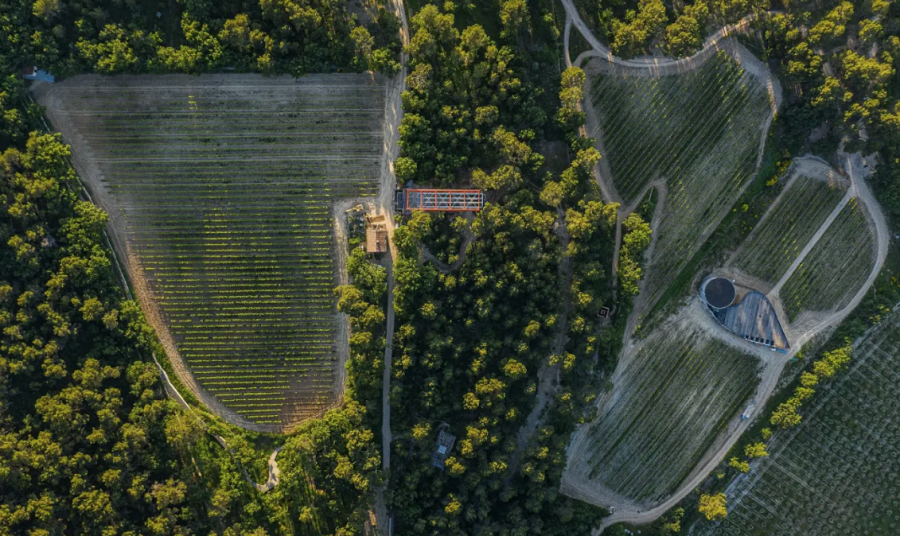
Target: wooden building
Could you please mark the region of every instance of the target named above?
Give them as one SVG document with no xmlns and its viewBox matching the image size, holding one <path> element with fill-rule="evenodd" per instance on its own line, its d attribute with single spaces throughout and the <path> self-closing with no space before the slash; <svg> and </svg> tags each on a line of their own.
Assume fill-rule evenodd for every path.
<svg viewBox="0 0 900 536">
<path fill-rule="evenodd" d="M 367 217 L 366 222 L 366 237 L 365 246 L 367 254 L 379 254 L 387 252 L 388 248 L 388 234 L 384 216 L 377 216 Z"/>
</svg>

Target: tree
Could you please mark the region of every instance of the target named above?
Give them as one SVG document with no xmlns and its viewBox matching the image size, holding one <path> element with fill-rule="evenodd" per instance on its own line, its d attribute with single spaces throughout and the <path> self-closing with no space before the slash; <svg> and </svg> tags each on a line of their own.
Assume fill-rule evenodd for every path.
<svg viewBox="0 0 900 536">
<path fill-rule="evenodd" d="M 55 17 L 60 11 L 60 4 L 59 0 L 34 0 L 32 12 L 33 12 L 34 16 L 41 18 L 45 21 L 49 21 Z"/>
<path fill-rule="evenodd" d="M 756 442 L 758 443 L 748 444 L 745 448 L 745 455 L 752 459 L 753 458 L 766 457 L 769 455 L 766 449 L 766 445 L 760 442 Z"/>
<path fill-rule="evenodd" d="M 799 424 L 802 418 L 797 412 L 800 403 L 795 399 L 789 399 L 789 400 L 779 405 L 773 413 L 770 422 L 774 425 L 784 428 L 790 428 Z"/>
<path fill-rule="evenodd" d="M 373 68 L 373 49 L 375 41 L 369 32 L 365 27 L 358 26 L 351 31 L 350 36 L 354 43 L 355 52 L 363 67 L 368 68 Z"/>
<path fill-rule="evenodd" d="M 702 30 L 709 16 L 709 9 L 707 3 L 702 0 L 690 6 L 685 7 L 684 11 L 677 17 L 675 21 L 666 28 L 666 47 L 669 54 L 675 57 L 687 56 L 699 49 L 703 42 Z"/>
<path fill-rule="evenodd" d="M 652 232 L 650 225 L 646 223 L 638 213 L 631 213 L 623 223 L 623 234 L 620 252 L 618 273 L 619 277 L 619 282 L 624 292 L 629 295 L 636 295 L 639 290 L 637 284 L 642 276 L 639 259 L 651 242 Z"/>
<path fill-rule="evenodd" d="M 651 40 L 661 37 L 664 31 L 667 20 L 665 8 L 661 0 L 639 0 L 638 11 L 628 10 L 624 22 L 616 20 L 613 24 L 614 39 L 610 47 L 616 54 L 627 57 L 633 56 L 647 51 Z"/>
<path fill-rule="evenodd" d="M 585 82 L 585 74 L 579 67 L 571 67 L 562 72 L 560 97 L 561 105 L 557 115 L 558 122 L 566 129 L 573 132 L 582 126 L 586 119 L 585 113 L 581 111 L 581 102 L 583 98 L 583 92 L 582 88 Z"/>
<path fill-rule="evenodd" d="M 719 493 L 715 495 L 702 494 L 699 503 L 699 511 L 705 516 L 707 520 L 715 521 L 719 521 L 723 519 L 727 516 L 727 500 L 724 493 Z"/>
<path fill-rule="evenodd" d="M 122 27 L 110 24 L 105 26 L 99 36 L 100 42 L 94 43 L 80 39 L 76 45 L 80 54 L 84 59 L 94 64 L 95 70 L 101 73 L 110 74 L 130 71 L 135 69 L 139 61 L 130 43 L 126 32 Z"/>
<path fill-rule="evenodd" d="M 729 461 L 729 467 L 736 469 L 742 473 L 747 473 L 749 470 L 749 464 L 747 461 L 743 461 L 736 457 L 732 457 Z"/>
<path fill-rule="evenodd" d="M 501 23 L 503 24 L 503 29 L 501 33 L 502 37 L 515 37 L 518 33 L 523 24 L 528 24 L 528 12 L 526 4 L 523 0 L 505 0 L 502 4 L 500 14 Z"/>
<path fill-rule="evenodd" d="M 250 51 L 251 47 L 251 38 L 252 30 L 250 26 L 250 20 L 247 14 L 237 14 L 234 18 L 226 20 L 222 30 L 219 34 L 219 40 L 238 52 L 246 53 Z"/>
</svg>

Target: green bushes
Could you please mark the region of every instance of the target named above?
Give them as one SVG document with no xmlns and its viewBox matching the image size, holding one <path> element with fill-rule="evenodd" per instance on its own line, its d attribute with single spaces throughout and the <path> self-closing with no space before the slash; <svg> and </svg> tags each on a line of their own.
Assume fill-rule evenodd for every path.
<svg viewBox="0 0 900 536">
<path fill-rule="evenodd" d="M 5 417 L 0 421 L 0 455 L 5 463 L 0 475 L 0 498 L 5 514 L 0 516 L 0 532 L 7 534 L 100 534 L 155 531 L 215 534 L 234 526 L 248 530 L 271 526 L 259 513 L 260 503 L 227 454 L 202 433 L 192 415 L 184 414 L 175 403 L 163 398 L 157 369 L 140 358 L 151 351 L 153 335 L 135 302 L 125 301 L 113 275 L 109 253 L 101 244 L 101 230 L 107 215 L 74 195 L 75 173 L 66 163 L 70 152 L 57 136 L 32 133 L 23 150 L 7 146 L 0 162 L 0 192 L 5 208 L 0 217 L 0 311 L 3 357 L 0 361 L 0 403 Z"/>
</svg>

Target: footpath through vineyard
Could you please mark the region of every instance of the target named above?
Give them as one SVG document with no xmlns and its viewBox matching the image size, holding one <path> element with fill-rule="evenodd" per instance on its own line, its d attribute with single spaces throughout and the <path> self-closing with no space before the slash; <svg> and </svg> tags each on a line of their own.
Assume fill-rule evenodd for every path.
<svg viewBox="0 0 900 536">
<path fill-rule="evenodd" d="M 663 160 L 715 146 L 724 136 L 705 134 L 696 127 L 675 125 L 670 133 L 648 131 L 660 144 L 659 150 L 628 156 L 633 123 L 642 116 L 628 116 L 630 108 L 669 121 L 680 107 L 665 105 L 665 99 L 678 99 L 678 93 L 659 80 L 685 77 L 689 81 L 705 71 L 716 88 L 737 88 L 724 102 L 725 118 L 757 133 L 751 161 L 735 161 L 744 177 L 724 191 L 714 205 L 702 198 L 710 193 L 701 187 L 685 193 L 682 180 L 656 212 L 666 214 L 681 227 L 693 227 L 691 233 L 682 233 L 654 216 L 654 245 L 642 290 L 626 329 L 624 348 L 612 380 L 614 389 L 598 398 L 599 419 L 581 428 L 572 441 L 562 487 L 564 493 L 614 510 L 599 529 L 618 522 L 648 523 L 676 504 L 712 471 L 752 421 L 740 421 L 741 398 L 726 362 L 740 362 L 742 353 L 757 357 L 762 367 L 752 398 L 761 407 L 774 390 L 784 364 L 814 335 L 838 324 L 856 307 L 876 278 L 887 254 L 887 228 L 880 210 L 858 173 L 864 170 L 858 155 L 846 156 L 849 180 L 840 179 L 848 197 L 855 198 L 868 217 L 863 233 L 875 243 L 863 274 L 848 278 L 849 293 L 832 302 L 830 310 L 802 314 L 789 334 L 792 351 L 786 355 L 772 353 L 723 331 L 702 308 L 696 298 L 638 343 L 631 338 L 640 321 L 694 252 L 710 236 L 759 168 L 766 135 L 781 98 L 781 87 L 763 64 L 727 35 L 747 27 L 753 16 L 713 34 L 699 53 L 687 59 L 647 58 L 626 61 L 612 56 L 586 29 L 570 0 L 562 0 L 567 12 L 566 40 L 573 24 L 595 49 L 581 54 L 574 64 L 592 58 L 586 69 L 589 81 L 586 88 L 589 134 L 596 136 L 603 159 L 596 171 L 605 200 L 621 202 L 620 221 L 636 208 L 649 188 L 686 171 Z M 783 236 L 765 241 L 764 247 L 789 247 L 790 259 L 800 266 L 834 219 L 823 215 L 813 227 L 796 226 Z M 748 91 L 749 74 L 768 96 L 770 115 L 759 124 L 741 110 L 742 92 Z M 630 92 L 632 103 L 602 102 L 602 113 L 621 115 L 612 134 L 601 127 L 609 115 L 598 115 L 597 99 L 621 99 Z M 744 73 L 736 84 L 728 67 L 710 68 L 723 62 L 722 52 L 737 62 Z M 814 191 L 826 215 L 839 202 L 831 193 Z M 686 374 L 670 361 L 691 367 L 680 393 L 670 381 L 674 374 Z M 797 159 L 793 169 L 801 174 L 819 165 L 812 159 Z M 783 321 L 788 321 L 776 293 L 769 296 Z M 697 167 L 715 176 L 717 162 Z M 710 432 L 680 434 L 681 426 Z M 818 255 L 808 260 L 816 264 L 830 256 Z M 673 234 L 694 242 L 673 240 Z M 710 207 L 697 213 L 696 204 Z M 657 352 L 671 357 L 660 361 Z M 770 291 L 774 281 L 761 289 Z M 660 258 L 666 270 L 658 270 Z M 709 367 L 705 375 L 697 367 Z M 631 385 L 627 394 L 621 385 Z M 707 414 L 698 413 L 701 404 Z"/>
</svg>

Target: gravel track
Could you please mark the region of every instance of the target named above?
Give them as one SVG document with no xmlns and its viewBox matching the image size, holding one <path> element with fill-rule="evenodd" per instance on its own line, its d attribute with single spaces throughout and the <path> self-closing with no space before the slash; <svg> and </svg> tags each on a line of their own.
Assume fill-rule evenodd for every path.
<svg viewBox="0 0 900 536">
<path fill-rule="evenodd" d="M 864 179 L 870 173 L 863 166 L 862 157 L 857 153 L 852 155 L 842 154 L 851 183 L 850 189 L 869 211 L 877 240 L 876 262 L 866 281 L 847 305 L 838 311 L 820 316 L 813 322 L 808 322 L 801 326 L 785 326 L 793 346 L 789 354 L 775 354 L 757 347 L 757 354 L 766 361 L 760 385 L 755 396 L 757 407 L 763 407 L 776 388 L 784 366 L 808 342 L 817 335 L 840 324 L 861 302 L 879 274 L 886 258 L 890 239 L 886 221 L 880 207 Z M 721 462 L 724 457 L 755 419 L 741 421 L 736 417 L 724 434 L 682 485 L 672 496 L 659 504 L 646 509 L 636 508 L 629 504 L 618 505 L 615 512 L 604 520 L 594 534 L 600 534 L 607 526 L 622 522 L 637 524 L 644 524 L 652 522 L 678 503 L 704 480 Z M 609 498 L 608 494 L 599 493 L 592 495 L 590 489 L 583 489 L 586 494 L 578 497 L 600 506 L 613 504 L 594 501 L 594 496 Z M 779 299 L 770 296 L 780 318 L 786 318 Z M 734 337 L 728 337 L 722 329 L 715 329 L 712 333 L 723 341 L 727 338 L 739 343 Z M 713 322 L 695 306 L 694 314 L 697 321 Z"/>
<path fill-rule="evenodd" d="M 748 71 L 762 80 L 768 90 L 773 110 L 760 137 L 760 146 L 757 169 L 761 162 L 767 131 L 782 100 L 781 85 L 768 71 L 765 65 L 728 36 L 736 32 L 745 31 L 757 16 L 750 15 L 733 25 L 726 26 L 708 38 L 702 50 L 688 58 L 678 60 L 667 58 L 640 58 L 628 61 L 617 58 L 595 38 L 581 19 L 571 0 L 562 0 L 566 13 L 566 29 L 565 36 L 567 65 L 571 65 L 568 53 L 568 38 L 571 25 L 575 25 L 593 49 L 579 55 L 574 64 L 579 66 L 587 58 L 602 58 L 605 62 L 593 62 L 601 69 L 624 72 L 634 75 L 655 76 L 680 73 L 695 68 L 717 51 L 726 50 Z M 608 526 L 621 522 L 640 524 L 652 522 L 690 493 L 716 467 L 754 419 L 742 421 L 736 416 L 679 489 L 663 502 L 655 505 L 640 505 L 605 488 L 593 486 L 570 475 L 571 458 L 560 489 L 566 494 L 597 505 L 614 507 L 614 513 L 605 519 L 594 534 L 599 534 Z M 803 330 L 791 333 L 794 347 L 789 355 L 775 354 L 746 343 L 765 363 L 761 381 L 755 396 L 758 406 L 763 406 L 775 389 L 784 366 L 812 337 L 840 323 L 861 301 L 877 276 L 886 257 L 889 235 L 881 210 L 862 178 L 864 173 L 860 155 L 844 155 L 854 194 L 866 205 L 872 217 L 877 237 L 877 261 L 866 282 L 846 307 L 803 326 Z M 605 170 L 599 164 L 595 171 L 605 202 L 621 202 L 622 198 L 614 189 L 607 165 Z M 708 323 L 714 337 L 724 341 L 739 342 L 714 325 L 701 306 L 688 304 L 687 308 L 695 321 Z M 821 172 L 823 161 L 811 158 L 795 164 L 802 170 Z M 638 349 L 626 334 L 626 343 L 619 362 L 628 362 Z M 603 139 L 598 120 L 591 121 L 592 111 L 588 102 L 589 126 L 594 125 L 590 135 Z M 573 453 L 588 435 L 577 433 L 569 448 Z M 780 318 L 787 318 L 776 295 L 773 301 Z M 622 209 L 619 216 L 620 222 L 628 214 Z M 617 250 L 621 239 L 621 233 L 617 233 Z M 636 305 L 636 313 L 643 308 Z M 820 228 L 817 237 L 825 230 Z"/>
</svg>

